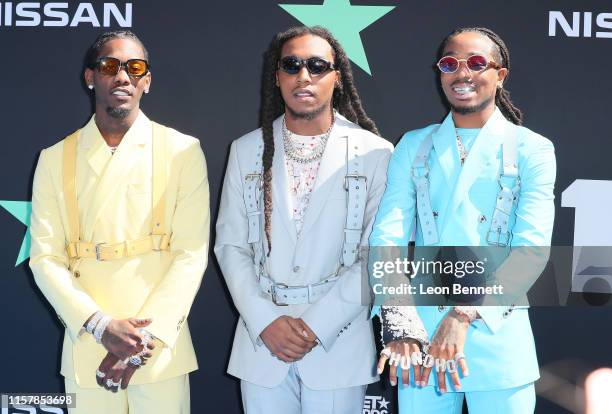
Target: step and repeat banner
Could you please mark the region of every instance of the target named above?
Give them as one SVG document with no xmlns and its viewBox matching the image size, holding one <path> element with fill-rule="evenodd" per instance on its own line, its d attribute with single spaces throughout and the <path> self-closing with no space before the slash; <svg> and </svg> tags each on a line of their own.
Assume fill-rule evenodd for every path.
<svg viewBox="0 0 612 414">
<path fill-rule="evenodd" d="M 612 51 L 612 5 L 604 0 L 542 1 L 473 0 L 468 2 L 375 0 L 288 0 L 180 1 L 0 2 L 0 230 L 0 392 L 60 392 L 64 389 L 58 371 L 63 327 L 34 283 L 28 267 L 30 204 L 33 172 L 41 149 L 51 145 L 87 122 L 92 110 L 82 79 L 82 62 L 86 50 L 100 32 L 128 27 L 141 38 L 149 50 L 152 73 L 151 92 L 143 98 L 142 109 L 152 119 L 199 138 L 208 162 L 212 213 L 215 220 L 230 141 L 257 127 L 263 54 L 274 34 L 291 26 L 320 24 L 330 29 L 341 42 L 352 62 L 356 83 L 366 109 L 386 139 L 396 144 L 403 132 L 441 121 L 447 112 L 438 92 L 433 66 L 440 41 L 454 28 L 462 26 L 486 26 L 500 34 L 511 50 L 512 72 L 506 85 L 516 105 L 526 113 L 525 126 L 553 140 L 557 154 L 556 213 L 553 244 L 563 246 L 612 246 L 612 184 L 610 114 Z M 582 376 L 597 367 L 612 365 L 610 350 L 612 311 L 609 307 L 533 307 L 530 312 L 543 377 L 538 383 L 538 413 L 562 413 L 576 411 Z M 213 255 L 188 319 L 201 368 L 191 376 L 192 406 L 195 413 L 240 413 L 239 385 L 226 371 L 237 315 Z M 568 262 L 576 279 L 566 281 L 576 293 L 584 291 L 590 305 L 607 305 L 612 283 L 612 266 L 603 262 L 591 272 L 580 271 L 578 248 Z M 364 414 L 387 414 L 395 411 L 395 394 L 386 381 L 370 386 L 364 405 Z"/>
</svg>

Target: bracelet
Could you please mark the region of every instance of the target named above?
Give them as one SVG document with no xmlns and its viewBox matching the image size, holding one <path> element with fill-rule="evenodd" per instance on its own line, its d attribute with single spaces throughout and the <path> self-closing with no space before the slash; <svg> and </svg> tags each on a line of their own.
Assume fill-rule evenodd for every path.
<svg viewBox="0 0 612 414">
<path fill-rule="evenodd" d="M 95 338 L 97 343 L 101 343 L 102 337 L 103 334 L 106 329 L 106 328 L 111 321 L 113 319 L 110 317 L 105 315 L 100 321 L 97 325 L 95 329 L 93 334 Z"/>
<path fill-rule="evenodd" d="M 97 311 L 91 318 L 87 324 L 86 327 L 86 331 L 91 334 L 93 334 L 95 328 L 99 321 L 103 318 L 104 314 L 103 312 L 99 311 Z"/>
<path fill-rule="evenodd" d="M 477 310 L 474 306 L 456 306 L 453 308 L 456 313 L 467 318 L 469 323 L 473 323 L 472 322 L 480 317 Z"/>
</svg>

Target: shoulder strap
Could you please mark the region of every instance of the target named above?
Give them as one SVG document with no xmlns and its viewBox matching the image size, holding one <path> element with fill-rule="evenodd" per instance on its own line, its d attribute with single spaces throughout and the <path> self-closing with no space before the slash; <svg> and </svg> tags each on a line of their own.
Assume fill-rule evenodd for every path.
<svg viewBox="0 0 612 414">
<path fill-rule="evenodd" d="M 487 242 L 491 245 L 506 247 L 510 244 L 512 237 L 512 232 L 509 228 L 512 209 L 515 203 L 517 203 L 520 190 L 520 178 L 518 172 L 518 127 L 515 127 L 516 133 L 508 134 L 504 135 L 502 143 L 502 160 L 501 173 L 498 181 L 500 188 L 499 192 L 497 196 L 495 209 L 492 217 L 491 226 L 487 236 Z"/>
<path fill-rule="evenodd" d="M 261 269 L 265 257 L 263 249 L 263 238 L 261 234 L 262 224 L 263 208 L 262 191 L 263 179 L 262 162 L 263 142 L 258 142 L 255 154 L 248 154 L 242 159 L 238 153 L 238 160 L 245 159 L 247 165 L 240 165 L 240 170 L 245 172 L 243 187 L 243 199 L 246 210 L 248 222 L 248 241 L 252 246 L 254 250 L 254 263 Z"/>
<path fill-rule="evenodd" d="M 166 158 L 168 135 L 168 128 L 155 122 L 152 122 L 153 132 L 153 141 L 152 150 L 153 154 L 152 171 L 152 224 L 151 235 L 162 235 L 166 234 L 165 217 L 166 205 L 165 195 L 167 182 L 167 165 Z"/>
<path fill-rule="evenodd" d="M 367 178 L 364 174 L 364 165 L 359 142 L 355 139 L 351 139 L 349 134 L 346 138 L 346 173 L 344 181 L 344 187 L 347 194 L 347 211 L 345 227 L 344 231 L 345 233 L 342 252 L 342 266 L 350 266 L 357 260 L 359 253 L 359 246 L 361 242 L 363 224 L 365 209 L 367 198 Z"/>
<path fill-rule="evenodd" d="M 438 243 L 439 239 L 436 223 L 433 213 L 429 191 L 429 172 L 428 161 L 433 145 L 432 134 L 428 134 L 426 138 L 421 142 L 411 168 L 412 179 L 415 187 L 416 197 L 416 208 L 418 219 L 422 232 L 425 245 L 432 245 Z"/>
<path fill-rule="evenodd" d="M 63 164 L 62 168 L 64 197 L 69 226 L 69 243 L 71 244 L 80 241 L 80 233 L 77 196 L 76 187 L 76 169 L 77 147 L 78 138 L 80 135 L 80 129 L 75 132 L 64 139 L 63 148 Z"/>
</svg>

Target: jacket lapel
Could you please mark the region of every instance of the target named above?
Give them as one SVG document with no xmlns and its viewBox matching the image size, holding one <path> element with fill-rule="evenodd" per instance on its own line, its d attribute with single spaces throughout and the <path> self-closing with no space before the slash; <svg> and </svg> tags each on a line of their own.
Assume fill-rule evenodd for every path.
<svg viewBox="0 0 612 414">
<path fill-rule="evenodd" d="M 447 219 L 453 215 L 455 211 L 459 208 L 465 199 L 468 192 L 486 165 L 494 161 L 500 149 L 500 145 L 504 134 L 508 132 L 508 123 L 503 116 L 497 107 L 492 115 L 483 127 L 476 138 L 458 178 L 448 209 Z"/>
<path fill-rule="evenodd" d="M 297 237 L 295 225 L 292 219 L 292 204 L 290 198 L 285 155 L 282 130 L 283 126 L 283 115 L 274 121 L 273 128 L 275 147 L 272 166 L 272 187 L 273 209 L 274 215 L 280 218 L 294 243 L 296 242 Z"/>
<path fill-rule="evenodd" d="M 137 119 L 124 136 L 114 155 L 107 155 L 104 163 L 104 153 L 111 154 L 103 139 L 101 145 L 95 144 L 87 153 L 89 165 L 100 177 L 91 203 L 85 215 L 83 231 L 86 240 L 92 240 L 94 229 L 100 215 L 109 201 L 118 195 L 120 190 L 126 187 L 125 179 L 133 167 L 141 158 L 143 154 L 151 152 L 152 126 L 147 117 L 141 112 Z"/>
<path fill-rule="evenodd" d="M 303 235 L 312 228 L 329 198 L 330 191 L 342 185 L 342 180 L 346 173 L 347 142 L 348 136 L 348 121 L 343 117 L 335 112 L 335 124 L 332 130 L 322 157 L 314 187 L 305 213 L 304 224 L 302 230 Z"/>
<path fill-rule="evenodd" d="M 454 122 L 450 112 L 439 127 L 432 135 L 432 140 L 438 161 L 448 187 L 453 188 L 461 169 L 460 161 L 456 141 L 456 132 Z"/>
</svg>

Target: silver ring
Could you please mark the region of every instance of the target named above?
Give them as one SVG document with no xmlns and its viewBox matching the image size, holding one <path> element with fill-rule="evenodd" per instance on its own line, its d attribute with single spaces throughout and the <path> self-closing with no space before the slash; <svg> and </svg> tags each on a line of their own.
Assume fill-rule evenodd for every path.
<svg viewBox="0 0 612 414">
<path fill-rule="evenodd" d="M 140 356 L 138 355 L 134 355 L 129 358 L 129 363 L 135 366 L 139 366 L 142 364 L 142 360 Z"/>
<path fill-rule="evenodd" d="M 96 377 L 101 378 L 105 378 L 106 374 L 103 372 L 99 370 L 96 370 Z"/>
<path fill-rule="evenodd" d="M 459 352 L 455 355 L 454 359 L 457 363 L 460 359 L 465 359 L 466 357 L 464 353 L 463 352 Z"/>
<path fill-rule="evenodd" d="M 116 387 L 120 386 L 121 382 L 121 380 L 115 383 L 111 378 L 107 379 L 106 384 L 109 388 L 112 387 Z"/>
<path fill-rule="evenodd" d="M 386 358 L 390 358 L 391 356 L 391 351 L 389 347 L 385 347 L 380 353 L 380 356 L 385 356 Z"/>
</svg>

